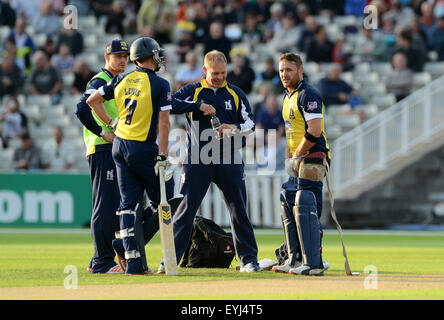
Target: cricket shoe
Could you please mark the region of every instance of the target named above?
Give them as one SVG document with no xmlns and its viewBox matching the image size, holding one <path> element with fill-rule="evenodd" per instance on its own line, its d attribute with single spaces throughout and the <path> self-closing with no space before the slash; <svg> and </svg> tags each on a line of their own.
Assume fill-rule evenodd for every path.
<svg viewBox="0 0 444 320">
<path fill-rule="evenodd" d="M 163 274 L 167 271 L 165 271 L 165 267 L 163 262 L 162 260 L 158 268 L 157 273 L 159 274 Z"/>
<path fill-rule="evenodd" d="M 127 263 L 126 259 L 125 259 L 121 256 L 119 254 L 116 250 L 114 250 L 115 254 L 116 254 L 118 263 L 121 268 L 124 271 L 122 272 L 126 272 L 127 267 Z"/>
<path fill-rule="evenodd" d="M 323 267 L 324 267 L 323 271 L 325 271 L 329 269 L 330 268 L 330 264 L 325 260 L 323 260 Z"/>
<path fill-rule="evenodd" d="M 240 272 L 248 272 L 246 273 L 261 272 L 262 270 L 262 269 L 259 265 L 257 261 L 254 261 L 241 266 L 240 268 Z"/>
<path fill-rule="evenodd" d="M 105 273 L 108 274 L 123 274 L 124 272 L 120 266 L 118 265 L 116 265 L 112 267 Z"/>
<path fill-rule="evenodd" d="M 312 268 L 309 266 L 304 264 L 298 267 L 290 269 L 289 272 L 290 274 L 299 275 L 319 276 L 323 276 L 324 274 L 324 268 Z"/>
<path fill-rule="evenodd" d="M 290 270 L 294 268 L 298 267 L 302 265 L 302 262 L 298 261 L 297 260 L 294 266 L 291 266 L 288 262 L 288 260 L 286 260 L 283 264 L 278 266 L 274 266 L 272 269 L 272 271 L 279 273 L 289 273 Z"/>
</svg>

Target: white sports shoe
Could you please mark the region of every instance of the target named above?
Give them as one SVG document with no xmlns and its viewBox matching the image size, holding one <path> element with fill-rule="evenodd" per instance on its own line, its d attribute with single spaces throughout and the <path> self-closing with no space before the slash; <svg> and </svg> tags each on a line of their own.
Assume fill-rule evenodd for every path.
<svg viewBox="0 0 444 320">
<path fill-rule="evenodd" d="M 162 274 L 165 273 L 165 267 L 163 263 L 164 262 L 161 262 L 158 268 L 157 272 L 158 274 Z"/>
<path fill-rule="evenodd" d="M 324 266 L 323 271 L 329 270 L 328 269 L 330 268 L 330 264 L 325 260 L 323 260 L 323 268 Z"/>
<path fill-rule="evenodd" d="M 289 273 L 290 270 L 297 267 L 301 266 L 303 264 L 299 261 L 296 261 L 296 262 L 294 266 L 291 266 L 288 262 L 288 260 L 286 260 L 284 264 L 277 266 L 275 266 L 271 269 L 275 272 L 282 273 Z"/>
<path fill-rule="evenodd" d="M 115 265 L 115 266 L 110 268 L 106 273 L 109 274 L 123 274 L 124 272 L 120 266 L 121 265 Z"/>
<path fill-rule="evenodd" d="M 318 268 L 320 269 L 311 268 L 310 266 L 306 265 L 301 265 L 301 266 L 294 268 L 290 269 L 289 272 L 291 274 L 300 275 L 319 276 L 323 276 L 324 274 L 324 269 Z"/>
<path fill-rule="evenodd" d="M 244 265 L 243 264 L 240 268 L 240 272 L 248 272 L 246 273 L 261 272 L 262 270 L 262 269 L 257 262 L 251 262 Z"/>
</svg>

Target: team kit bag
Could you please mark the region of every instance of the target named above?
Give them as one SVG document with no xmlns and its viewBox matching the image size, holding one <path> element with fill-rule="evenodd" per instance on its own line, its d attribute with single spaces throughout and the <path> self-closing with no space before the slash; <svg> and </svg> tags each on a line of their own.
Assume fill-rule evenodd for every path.
<svg viewBox="0 0 444 320">
<path fill-rule="evenodd" d="M 221 227 L 211 220 L 200 216 L 196 216 L 193 227 L 193 231 L 190 243 L 184 254 L 181 267 L 192 268 L 229 268 L 235 255 L 235 252 L 232 234 L 224 231 Z"/>
</svg>

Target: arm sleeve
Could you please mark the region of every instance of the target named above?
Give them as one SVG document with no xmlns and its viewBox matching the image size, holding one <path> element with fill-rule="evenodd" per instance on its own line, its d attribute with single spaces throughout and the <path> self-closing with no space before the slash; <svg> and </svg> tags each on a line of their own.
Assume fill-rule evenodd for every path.
<svg viewBox="0 0 444 320">
<path fill-rule="evenodd" d="M 158 108 L 159 106 L 159 111 L 164 111 L 171 110 L 172 108 L 172 96 L 170 86 L 168 82 L 163 80 L 162 84 L 160 98 Z"/>
<path fill-rule="evenodd" d="M 172 95 L 172 109 L 171 114 L 181 114 L 191 112 L 199 111 L 201 103 L 198 101 L 192 101 L 194 90 L 189 86 L 185 86 Z"/>
<path fill-rule="evenodd" d="M 98 78 L 93 80 L 89 85 L 83 95 L 80 101 L 77 105 L 76 111 L 75 113 L 77 117 L 84 126 L 90 131 L 99 136 L 102 131 L 102 126 L 98 125 L 93 116 L 91 108 L 86 104 L 86 101 L 90 95 L 94 93 L 97 89 L 106 84 L 103 79 Z"/>
<path fill-rule="evenodd" d="M 306 92 L 306 93 L 302 100 L 302 109 L 305 120 L 308 121 L 317 118 L 321 118 L 323 117 L 322 112 L 322 108 L 323 106 L 322 101 L 319 95 L 318 95 L 313 92 Z"/>
<path fill-rule="evenodd" d="M 237 125 L 241 133 L 245 133 L 256 130 L 255 129 L 255 124 L 253 120 L 253 114 L 248 100 L 243 92 L 238 92 L 239 98 L 239 107 L 238 111 L 239 117 L 239 122 Z"/>
</svg>

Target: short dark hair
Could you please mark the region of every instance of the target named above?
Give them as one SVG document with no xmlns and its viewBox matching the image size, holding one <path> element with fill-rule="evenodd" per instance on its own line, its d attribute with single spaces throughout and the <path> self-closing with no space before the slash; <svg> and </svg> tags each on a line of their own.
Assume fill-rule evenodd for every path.
<svg viewBox="0 0 444 320">
<path fill-rule="evenodd" d="M 20 140 L 30 140 L 31 138 L 28 132 L 24 131 L 26 132 L 23 132 L 20 136 Z"/>
<path fill-rule="evenodd" d="M 290 53 L 286 53 L 282 54 L 279 60 L 279 62 L 283 60 L 287 60 L 288 61 L 293 62 L 299 67 L 303 65 L 302 60 L 302 59 L 298 54 Z"/>
</svg>

